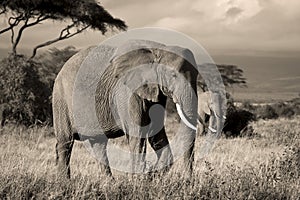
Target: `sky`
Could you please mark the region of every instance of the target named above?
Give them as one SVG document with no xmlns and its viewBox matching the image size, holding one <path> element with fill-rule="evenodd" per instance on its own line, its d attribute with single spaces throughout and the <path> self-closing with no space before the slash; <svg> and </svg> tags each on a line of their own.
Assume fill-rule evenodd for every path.
<svg viewBox="0 0 300 200">
<path fill-rule="evenodd" d="M 231 64 L 239 64 L 241 68 L 245 70 L 245 75 L 254 76 L 250 78 L 250 85 L 258 80 L 263 81 L 267 76 L 269 79 L 283 81 L 289 78 L 300 80 L 300 38 L 300 0 L 209 0 L 211 1 L 203 0 L 153 0 L 149 1 L 141 0 L 102 0 L 101 5 L 115 17 L 123 19 L 131 30 L 132 28 L 151 27 L 161 27 L 173 29 L 183 33 L 193 38 L 205 48 L 211 55 L 216 62 L 227 62 Z M 21 41 L 20 48 L 29 48 L 47 39 L 56 37 L 60 29 L 66 24 L 62 23 L 47 22 L 36 27 L 26 30 Z M 103 37 L 101 33 L 90 30 L 78 36 L 54 45 L 60 47 L 71 45 L 81 48 L 97 44 L 116 33 L 108 33 Z M 268 73 L 264 76 L 255 75 L 263 68 L 268 69 L 272 69 L 272 65 L 278 71 L 276 76 L 273 75 L 268 77 Z M 0 47 L 1 49 L 10 47 L 9 38 L 10 34 L 4 34 L 0 36 Z M 0 17 L 0 24 L 1 28 L 5 26 L 6 20 Z M 261 56 L 267 60 L 260 61 Z M 287 60 L 287 66 L 285 69 L 285 62 Z"/>
</svg>

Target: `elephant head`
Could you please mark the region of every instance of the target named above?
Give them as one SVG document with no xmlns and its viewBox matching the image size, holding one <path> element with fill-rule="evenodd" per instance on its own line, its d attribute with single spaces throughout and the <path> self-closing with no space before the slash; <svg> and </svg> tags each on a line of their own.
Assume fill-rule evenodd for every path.
<svg viewBox="0 0 300 200">
<path fill-rule="evenodd" d="M 210 91 L 203 92 L 203 91 L 198 90 L 198 127 L 197 131 L 199 134 L 203 134 L 205 130 L 206 127 L 210 133 L 221 133 L 223 126 L 223 122 L 226 118 L 224 113 L 224 109 L 219 105 L 223 105 L 220 103 L 221 99 L 218 93 L 217 94 Z M 206 115 L 210 116 L 209 120 L 209 124 L 207 127 L 206 122 L 205 115 Z"/>
<path fill-rule="evenodd" d="M 201 135 L 204 133 L 205 129 L 205 128 L 209 128 L 206 126 L 206 115 L 210 116 L 211 114 L 212 105 L 212 101 L 210 96 L 210 92 L 208 91 L 205 92 L 201 91 L 198 90 L 198 108 L 197 133 Z"/>
</svg>

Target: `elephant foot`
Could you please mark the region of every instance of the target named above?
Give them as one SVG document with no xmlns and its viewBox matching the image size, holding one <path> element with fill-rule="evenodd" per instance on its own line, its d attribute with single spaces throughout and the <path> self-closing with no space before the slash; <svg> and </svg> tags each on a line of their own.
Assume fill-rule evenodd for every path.
<svg viewBox="0 0 300 200">
<path fill-rule="evenodd" d="M 100 163 L 100 169 L 103 174 L 105 174 L 105 176 L 109 178 L 113 177 L 112 174 L 111 170 L 108 164 L 106 164 Z"/>
<path fill-rule="evenodd" d="M 57 177 L 57 179 L 62 180 L 66 180 L 70 179 L 70 168 L 68 167 L 62 166 L 58 166 Z"/>
<path fill-rule="evenodd" d="M 146 163 L 144 162 L 132 162 L 131 166 L 132 164 L 131 169 L 133 174 L 140 174 L 147 173 L 148 170 L 146 168 Z"/>
</svg>

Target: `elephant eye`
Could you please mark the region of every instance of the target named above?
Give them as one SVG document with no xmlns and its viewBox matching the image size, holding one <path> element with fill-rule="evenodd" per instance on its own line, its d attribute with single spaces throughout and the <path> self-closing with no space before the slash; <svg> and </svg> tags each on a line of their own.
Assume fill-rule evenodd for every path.
<svg viewBox="0 0 300 200">
<path fill-rule="evenodd" d="M 171 75 L 171 77 L 176 78 L 177 76 L 178 75 L 174 72 L 172 72 Z"/>
</svg>

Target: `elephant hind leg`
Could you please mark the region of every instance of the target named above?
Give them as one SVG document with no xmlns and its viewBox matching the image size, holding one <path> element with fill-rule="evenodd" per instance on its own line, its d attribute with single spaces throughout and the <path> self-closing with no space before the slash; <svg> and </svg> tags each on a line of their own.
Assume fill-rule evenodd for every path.
<svg viewBox="0 0 300 200">
<path fill-rule="evenodd" d="M 109 161 L 107 155 L 107 148 L 108 138 L 104 135 L 98 135 L 98 136 L 91 138 L 88 139 L 84 141 L 90 151 L 94 157 L 98 161 L 100 168 L 101 172 L 110 177 L 112 176 L 112 173 L 110 168 Z"/>
<path fill-rule="evenodd" d="M 58 141 L 56 145 L 56 162 L 58 166 L 58 177 L 63 178 L 70 178 L 70 161 L 71 153 L 73 146 L 74 140 L 69 140 L 71 141 L 66 141 L 64 142 Z"/>
<path fill-rule="evenodd" d="M 54 127 L 55 133 L 57 141 L 56 148 L 56 156 L 57 160 L 56 160 L 58 167 L 58 177 L 61 178 L 70 178 L 70 162 L 71 154 L 74 142 L 74 139 L 71 126 L 68 109 L 66 104 L 62 101 L 58 102 L 55 102 L 54 107 L 53 105 Z"/>
<path fill-rule="evenodd" d="M 140 136 L 133 136 L 127 135 L 127 136 L 129 143 L 130 150 L 131 156 L 131 165 L 132 173 L 142 173 L 145 171 L 146 165 L 145 167 L 146 145 L 146 140 L 142 135 Z M 137 132 L 139 132 L 138 130 Z"/>
</svg>

